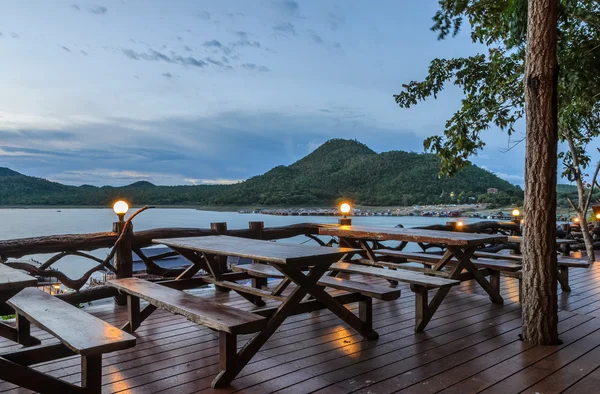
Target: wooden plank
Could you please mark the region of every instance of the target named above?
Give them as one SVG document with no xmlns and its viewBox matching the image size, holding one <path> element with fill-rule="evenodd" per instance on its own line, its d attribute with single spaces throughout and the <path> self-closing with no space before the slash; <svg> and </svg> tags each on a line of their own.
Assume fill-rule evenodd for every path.
<svg viewBox="0 0 600 394">
<path fill-rule="evenodd" d="M 201 325 L 220 331 L 228 332 L 232 334 L 244 334 L 258 331 L 265 325 L 265 318 L 250 312 L 215 303 L 197 296 L 137 278 L 127 278 L 123 279 L 111 280 L 106 283 L 124 292 L 140 298 L 161 309 L 184 316 L 189 320 Z"/>
<path fill-rule="evenodd" d="M 320 235 L 336 236 L 346 238 L 384 241 L 385 240 L 393 240 L 411 242 L 434 243 L 459 246 L 474 246 L 489 243 L 506 243 L 507 236 L 468 233 L 447 231 L 432 230 L 409 228 L 392 228 L 380 226 L 354 226 L 323 227 L 318 229 Z"/>
<path fill-rule="evenodd" d="M 572 239 L 556 239 L 556 244 L 557 246 L 562 245 L 566 245 L 575 244 L 579 242 L 579 241 Z M 523 237 L 521 236 L 509 236 L 507 240 L 508 243 L 519 243 L 519 244 L 523 242 Z"/>
<path fill-rule="evenodd" d="M 36 278 L 28 275 L 19 270 L 14 269 L 0 263 L 0 289 L 4 290 L 17 289 L 21 289 L 27 287 L 37 286 L 38 282 Z"/>
<path fill-rule="evenodd" d="M 242 272 L 247 272 L 253 276 L 265 278 L 284 278 L 285 276 L 279 271 L 270 265 L 264 264 L 252 263 L 254 264 L 234 265 L 232 268 L 233 271 Z"/>
<path fill-rule="evenodd" d="M 417 261 L 434 264 L 438 263 L 442 257 L 441 255 L 431 254 L 432 253 L 409 252 L 400 251 L 388 249 L 377 249 L 376 253 L 388 256 L 401 258 L 413 261 Z M 521 270 L 521 265 L 509 260 L 504 260 L 485 258 L 471 259 L 475 266 L 482 268 L 488 268 L 500 271 L 515 272 Z M 457 264 L 458 262 L 457 258 L 453 258 L 448 262 L 452 264 Z"/>
<path fill-rule="evenodd" d="M 489 252 L 476 251 L 474 254 L 475 257 L 493 258 L 494 259 L 509 260 L 518 262 L 522 262 L 522 255 L 514 254 L 495 253 Z"/>
<path fill-rule="evenodd" d="M 396 280 L 401 282 L 430 287 L 452 286 L 460 284 L 460 281 L 433 276 L 429 276 L 409 271 L 384 269 L 347 263 L 336 263 L 331 265 L 331 269 L 337 271 L 375 276 L 386 279 Z"/>
<path fill-rule="evenodd" d="M 327 276 L 323 276 L 318 282 L 319 285 L 347 291 L 360 293 L 368 297 L 386 301 L 393 300 L 399 298 L 401 293 L 400 289 L 393 288 L 372 284 L 364 283 L 353 280 L 346 279 Z"/>
<path fill-rule="evenodd" d="M 109 324 L 83 311 L 40 290 L 33 288 L 26 288 L 9 300 L 8 304 L 20 314 L 39 327 L 51 333 L 61 340 L 67 347 L 77 354 L 86 355 L 102 354 L 135 346 L 136 338 Z"/>
<path fill-rule="evenodd" d="M 166 245 L 175 249 L 186 249 L 209 254 L 238 257 L 247 258 L 255 260 L 283 264 L 304 263 L 326 258 L 330 261 L 334 261 L 349 253 L 359 251 L 351 248 L 339 248 L 308 245 L 301 245 L 242 238 L 229 236 L 208 236 L 204 237 L 176 238 L 172 239 L 154 239 L 153 243 Z"/>
</svg>

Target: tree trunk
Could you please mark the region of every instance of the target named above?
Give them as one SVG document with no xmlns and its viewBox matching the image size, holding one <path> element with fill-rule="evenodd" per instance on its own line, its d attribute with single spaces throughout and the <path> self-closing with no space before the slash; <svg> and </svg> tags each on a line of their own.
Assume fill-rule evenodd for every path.
<svg viewBox="0 0 600 394">
<path fill-rule="evenodd" d="M 590 232 L 588 224 L 585 215 L 580 215 L 580 225 L 585 245 L 587 257 L 589 262 L 592 263 L 595 261 L 594 241 Z"/>
<path fill-rule="evenodd" d="M 557 33 L 557 0 L 528 0 L 528 22 L 525 85 L 526 105 L 526 143 L 524 223 L 522 305 L 523 313 L 523 340 L 532 344 L 551 345 L 558 344 L 557 323 L 557 262 L 555 250 L 556 216 L 557 145 L 558 141 L 557 114 L 557 87 L 558 67 L 556 57 Z"/>
</svg>

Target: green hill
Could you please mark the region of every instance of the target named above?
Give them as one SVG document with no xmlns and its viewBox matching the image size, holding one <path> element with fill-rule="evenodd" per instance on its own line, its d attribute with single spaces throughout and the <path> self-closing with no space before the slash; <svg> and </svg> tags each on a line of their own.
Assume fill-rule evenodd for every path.
<svg viewBox="0 0 600 394">
<path fill-rule="evenodd" d="M 135 204 L 220 206 L 225 205 L 250 205 L 273 206 L 278 205 L 303 206 L 331 205 L 343 198 L 362 205 L 406 205 L 473 201 L 473 197 L 481 201 L 508 204 L 518 202 L 522 197 L 521 189 L 476 166 L 469 166 L 453 178 L 439 177 L 439 161 L 435 155 L 395 151 L 376 153 L 363 144 L 352 140 L 335 139 L 327 142 L 310 154 L 289 166 L 278 166 L 264 174 L 235 185 L 156 186 L 149 182 L 141 180 L 130 185 L 121 187 L 66 186 L 39 178 L 29 177 L 5 168 L 0 168 L 0 205 L 108 205 L 117 198 L 124 198 Z M 488 188 L 497 188 L 499 193 L 492 195 L 486 194 Z"/>
</svg>

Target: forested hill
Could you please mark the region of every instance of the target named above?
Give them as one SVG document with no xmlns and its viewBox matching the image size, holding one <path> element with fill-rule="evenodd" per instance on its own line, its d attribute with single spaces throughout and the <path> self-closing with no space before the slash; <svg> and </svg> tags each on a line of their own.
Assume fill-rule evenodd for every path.
<svg viewBox="0 0 600 394">
<path fill-rule="evenodd" d="M 342 198 L 351 199 L 355 204 L 368 205 L 406 205 L 451 202 L 466 202 L 476 200 L 483 202 L 513 203 L 523 198 L 521 189 L 476 166 L 470 166 L 453 178 L 439 177 L 439 162 L 435 155 L 393 151 L 378 154 L 365 145 L 353 140 L 334 139 L 327 142 L 310 154 L 290 166 L 278 166 L 264 174 L 235 185 L 157 186 L 143 180 L 121 187 L 69 186 L 20 174 L 7 168 L 0 168 L 0 205 L 109 205 L 117 198 L 125 198 L 134 204 L 219 206 L 226 205 L 251 206 L 273 206 L 277 205 L 300 206 L 329 206 Z M 496 188 L 500 193 L 492 195 L 486 193 L 488 188 Z"/>
</svg>

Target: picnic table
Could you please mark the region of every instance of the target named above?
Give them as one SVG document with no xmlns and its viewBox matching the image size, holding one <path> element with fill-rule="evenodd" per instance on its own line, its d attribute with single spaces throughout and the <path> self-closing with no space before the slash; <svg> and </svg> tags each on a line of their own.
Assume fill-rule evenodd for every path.
<svg viewBox="0 0 600 394">
<path fill-rule="evenodd" d="M 506 236 L 431 230 L 407 228 L 391 228 L 379 226 L 367 226 L 353 225 L 345 226 L 320 228 L 319 235 L 335 236 L 340 239 L 340 245 L 356 248 L 361 248 L 371 262 L 377 265 L 377 250 L 373 250 L 369 245 L 368 241 L 388 241 L 392 240 L 404 242 L 427 243 L 436 243 L 445 247 L 445 253 L 437 258 L 437 261 L 431 262 L 431 273 L 441 272 L 450 261 L 454 264 L 447 278 L 460 280 L 473 279 L 486 291 L 492 302 L 503 305 L 503 299 L 500 294 L 499 287 L 499 274 L 492 276 L 491 284 L 472 260 L 473 254 L 480 245 L 494 243 L 504 243 L 508 240 Z M 430 304 L 437 307 L 449 291 L 451 287 L 440 287 Z M 469 275 L 463 275 L 463 270 L 467 271 Z"/>
<path fill-rule="evenodd" d="M 378 335 L 372 328 L 371 318 L 366 321 L 362 312 L 357 316 L 345 307 L 344 303 L 362 301 L 365 296 L 351 294 L 333 296 L 326 292 L 324 282 L 336 286 L 335 282 L 330 280 L 320 283 L 324 275 L 342 256 L 359 251 L 349 248 L 342 248 L 286 244 L 221 235 L 213 236 L 164 239 L 155 239 L 152 243 L 166 245 L 191 261 L 192 265 L 168 285 L 164 286 L 134 278 L 112 280 L 107 283 L 128 295 L 130 321 L 127 330 L 132 331 L 158 307 L 186 316 L 189 319 L 219 331 L 220 337 L 220 361 L 221 371 L 212 383 L 213 387 L 220 387 L 231 382 L 287 318 L 293 315 L 325 307 L 367 339 L 377 339 Z M 249 312 L 218 304 L 193 295 L 175 290 L 179 283 L 194 281 L 198 284 L 210 283 L 220 288 L 234 290 L 252 302 L 263 298 L 274 299 L 281 302 L 280 306 L 253 310 Z M 229 256 L 247 258 L 274 268 L 284 278 L 274 292 L 240 284 L 235 281 L 250 277 L 244 272 L 223 272 L 220 258 Z M 238 353 L 236 334 L 256 333 Z M 284 295 L 282 283 L 292 283 L 297 286 Z M 143 311 L 139 309 L 139 298 L 144 299 L 150 303 Z M 193 278 L 201 269 L 209 274 Z M 340 284 L 340 289 L 347 289 L 347 284 Z M 400 291 L 394 290 L 397 298 Z"/>
</svg>

